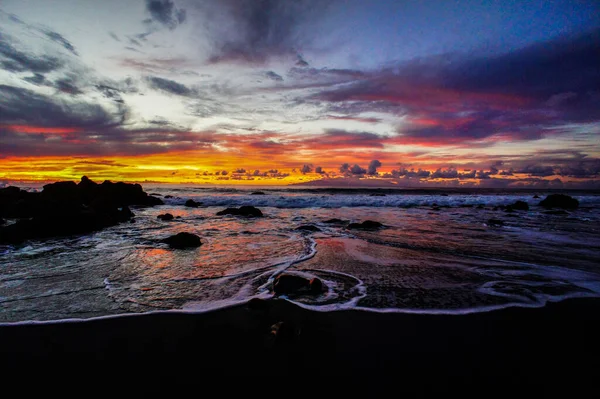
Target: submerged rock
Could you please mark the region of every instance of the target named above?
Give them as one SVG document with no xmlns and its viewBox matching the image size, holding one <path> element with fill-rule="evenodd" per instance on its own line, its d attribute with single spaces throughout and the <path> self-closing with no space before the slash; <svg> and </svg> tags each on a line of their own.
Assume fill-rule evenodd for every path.
<svg viewBox="0 0 600 399">
<path fill-rule="evenodd" d="M 305 291 L 309 289 L 310 285 L 310 281 L 303 277 L 297 275 L 289 274 L 281 274 L 274 279 L 273 286 L 273 290 L 276 295 L 282 295 L 298 293 L 300 291 Z"/>
<path fill-rule="evenodd" d="M 169 213 L 165 213 L 167 214 L 161 214 L 156 217 L 164 221 L 169 221 L 174 219 L 174 216 L 171 214 Z"/>
<path fill-rule="evenodd" d="M 322 230 L 318 227 L 313 225 L 302 225 L 298 227 L 297 226 L 296 230 L 306 231 L 315 232 L 319 232 Z"/>
<path fill-rule="evenodd" d="M 576 199 L 570 196 L 562 194 L 550 194 L 543 200 L 538 205 L 548 208 L 556 208 L 571 209 L 575 209 L 579 207 L 579 201 Z"/>
<path fill-rule="evenodd" d="M 224 210 L 217 212 L 217 216 L 228 215 L 242 216 L 251 217 L 262 217 L 263 213 L 259 209 L 252 206 L 243 206 L 239 208 L 227 208 Z"/>
<path fill-rule="evenodd" d="M 193 248 L 201 246 L 202 244 L 200 237 L 194 234 L 185 232 L 182 232 L 175 235 L 162 240 L 164 242 L 168 244 L 171 248 L 180 249 L 189 248 Z"/>
<path fill-rule="evenodd" d="M 365 221 L 361 223 L 352 223 L 347 226 L 348 229 L 360 229 L 369 230 L 378 229 L 384 227 L 382 223 L 374 221 L 368 220 Z"/>
<path fill-rule="evenodd" d="M 511 207 L 512 209 L 521 211 L 525 211 L 529 210 L 529 206 L 526 202 L 522 201 L 516 201 L 515 203 L 511 205 Z"/>
<path fill-rule="evenodd" d="M 504 225 L 504 221 L 497 219 L 490 219 L 487 221 L 487 225 L 490 226 L 502 226 Z"/>
<path fill-rule="evenodd" d="M 189 207 L 195 208 L 199 207 L 202 203 L 201 202 L 197 202 L 192 199 L 188 199 L 185 203 L 184 206 Z"/>
</svg>

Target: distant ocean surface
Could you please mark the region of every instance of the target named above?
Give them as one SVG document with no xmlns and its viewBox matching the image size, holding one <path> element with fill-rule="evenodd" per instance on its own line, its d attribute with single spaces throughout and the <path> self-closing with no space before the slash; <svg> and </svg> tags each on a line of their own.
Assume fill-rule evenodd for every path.
<svg viewBox="0 0 600 399">
<path fill-rule="evenodd" d="M 600 194 L 562 191 L 580 200 L 580 208 L 562 215 L 548 214 L 536 204 L 550 192 L 537 191 L 395 190 L 359 189 L 354 190 L 275 187 L 199 187 L 144 185 L 144 191 L 158 195 L 166 204 L 151 208 L 133 208 L 136 223 L 124 223 L 89 235 L 28 242 L 18 246 L 0 245 L 0 322 L 81 318 L 174 309 L 200 311 L 222 307 L 257 297 L 270 298 L 272 277 L 284 271 L 321 279 L 326 287 L 322 295 L 291 298 L 296 304 L 319 311 L 354 308 L 376 311 L 410 311 L 426 313 L 463 313 L 512 306 L 536 306 L 570 297 L 600 296 Z M 192 250 L 171 250 L 159 240 L 182 231 L 199 234 L 204 245 Z M 248 218 L 215 215 L 223 208 L 250 205 L 260 208 L 266 217 Z M 346 230 L 348 222 L 379 221 L 387 227 L 379 231 Z M 531 210 L 508 213 L 494 207 L 512 204 L 519 199 L 528 203 Z M 170 221 L 158 220 L 157 215 L 168 212 L 179 218 Z M 203 203 L 198 209 L 183 206 L 189 198 Z M 302 225 L 313 225 L 321 231 L 297 230 Z M 344 224 L 323 223 L 332 218 L 343 219 Z M 503 226 L 489 225 L 490 218 L 503 221 Z M 264 195 L 251 194 L 259 189 Z"/>
</svg>

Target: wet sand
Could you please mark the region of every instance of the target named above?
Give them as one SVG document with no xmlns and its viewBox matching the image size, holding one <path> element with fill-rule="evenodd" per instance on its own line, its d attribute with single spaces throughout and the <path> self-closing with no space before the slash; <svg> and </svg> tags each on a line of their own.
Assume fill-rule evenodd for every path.
<svg viewBox="0 0 600 399">
<path fill-rule="evenodd" d="M 220 375 L 256 375 L 270 378 L 300 373 L 316 376 L 354 375 L 393 376 L 398 380 L 429 379 L 437 384 L 454 383 L 514 382 L 532 385 L 554 383 L 584 382 L 600 373 L 600 299 L 572 299 L 538 308 L 514 308 L 463 315 L 435 315 L 367 312 L 356 310 L 317 312 L 304 309 L 284 299 L 255 302 L 199 314 L 172 312 L 122 316 L 76 322 L 0 325 L 0 354 L 5 364 L 11 364 L 13 369 L 34 367 L 50 374 L 64 371 L 64 367 L 79 368 L 91 365 L 97 368 L 127 367 L 132 374 L 151 369 L 160 374 L 162 369 Z M 291 327 L 289 336 L 271 334 L 271 326 L 281 320 Z"/>
</svg>

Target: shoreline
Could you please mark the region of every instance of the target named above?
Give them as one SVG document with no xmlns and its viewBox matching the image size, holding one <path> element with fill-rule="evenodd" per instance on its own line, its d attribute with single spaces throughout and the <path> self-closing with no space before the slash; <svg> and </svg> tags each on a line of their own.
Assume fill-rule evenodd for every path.
<svg viewBox="0 0 600 399">
<path fill-rule="evenodd" d="M 513 307 L 500 310 L 459 315 L 444 315 L 368 312 L 360 310 L 346 310 L 323 312 L 308 310 L 285 300 L 259 300 L 201 313 L 171 312 L 111 316 L 74 322 L 51 322 L 0 325 L 0 355 L 13 365 L 51 365 L 58 361 L 100 364 L 167 362 L 177 368 L 186 368 L 186 359 L 198 359 L 193 368 L 208 373 L 255 374 L 286 375 L 292 372 L 309 371 L 317 375 L 344 375 L 356 373 L 375 375 L 401 372 L 405 375 L 421 376 L 425 373 L 436 379 L 518 379 L 552 375 L 592 376 L 600 371 L 600 367 L 595 360 L 600 353 L 600 298 L 576 298 L 548 304 L 540 308 Z M 271 327 L 282 320 L 293 333 L 286 335 L 272 335 Z"/>
</svg>

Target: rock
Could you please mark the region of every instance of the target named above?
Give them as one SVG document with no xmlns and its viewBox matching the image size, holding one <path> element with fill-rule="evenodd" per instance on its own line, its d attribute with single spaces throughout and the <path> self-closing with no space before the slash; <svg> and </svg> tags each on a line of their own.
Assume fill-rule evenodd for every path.
<svg viewBox="0 0 600 399">
<path fill-rule="evenodd" d="M 262 217 L 263 213 L 259 209 L 252 206 L 243 206 L 239 208 L 226 208 L 225 210 L 217 212 L 217 216 L 228 215 L 242 216 L 253 217 Z"/>
<path fill-rule="evenodd" d="M 201 247 L 202 243 L 199 236 L 186 232 L 182 232 L 175 235 L 162 240 L 164 242 L 168 244 L 171 248 L 180 249 Z"/>
<path fill-rule="evenodd" d="M 518 200 L 520 201 L 517 201 L 513 204 L 511 205 L 512 209 L 522 211 L 527 211 L 529 210 L 529 206 L 526 202 L 522 201 Z"/>
<path fill-rule="evenodd" d="M 484 209 L 484 205 L 480 204 L 475 208 L 480 209 Z"/>
<path fill-rule="evenodd" d="M 548 208 L 578 209 L 579 205 L 579 201 L 578 200 L 567 195 L 561 194 L 550 194 L 543 200 L 538 205 Z"/>
<path fill-rule="evenodd" d="M 323 284 L 321 280 L 320 279 L 315 277 L 310 280 L 309 285 L 310 291 L 314 294 L 320 294 L 323 290 Z"/>
<path fill-rule="evenodd" d="M 380 193 L 372 193 L 368 196 L 377 197 L 381 197 L 386 196 L 386 194 Z"/>
<path fill-rule="evenodd" d="M 346 221 L 339 219 L 335 218 L 331 218 L 333 219 L 329 219 L 322 222 L 324 223 L 329 224 L 341 224 L 346 223 Z"/>
<path fill-rule="evenodd" d="M 254 310 L 266 311 L 269 309 L 270 305 L 269 301 L 259 298 L 252 298 L 249 302 L 248 300 L 247 306 L 249 309 Z"/>
<path fill-rule="evenodd" d="M 187 207 L 197 208 L 198 207 L 202 204 L 201 202 L 197 202 L 192 199 L 188 199 L 185 203 L 184 205 Z"/>
<path fill-rule="evenodd" d="M 440 196 L 447 197 L 448 197 L 448 194 L 444 193 L 441 193 Z"/>
<path fill-rule="evenodd" d="M 265 195 L 265 193 L 261 191 L 254 191 L 256 192 L 252 192 L 251 195 Z"/>
<path fill-rule="evenodd" d="M 297 226 L 296 230 L 306 231 L 315 232 L 319 232 L 322 230 L 316 226 L 312 225 L 302 225 L 298 227 Z"/>
<path fill-rule="evenodd" d="M 0 225 L 2 225 L 6 223 L 6 220 L 5 220 L 1 218 L 0 219 Z"/>
<path fill-rule="evenodd" d="M 151 193 L 148 195 L 158 197 L 162 196 L 161 194 L 155 193 Z"/>
<path fill-rule="evenodd" d="M 541 198 L 537 195 L 534 195 L 533 197 L 534 199 L 538 199 Z"/>
<path fill-rule="evenodd" d="M 378 229 L 384 226 L 380 223 L 375 221 L 367 220 L 365 221 L 361 223 L 352 223 L 347 226 L 348 229 L 360 229 L 369 230 Z"/>
<path fill-rule="evenodd" d="M 277 342 L 287 342 L 291 341 L 295 338 L 296 334 L 296 329 L 292 323 L 280 321 L 281 322 L 276 323 L 271 326 L 271 334 L 273 335 Z"/>
<path fill-rule="evenodd" d="M 509 205 L 505 207 L 504 210 L 506 213 L 510 213 L 514 212 L 514 210 L 512 206 L 513 205 Z"/>
<path fill-rule="evenodd" d="M 180 219 L 183 217 L 180 216 L 176 216 L 176 219 Z"/>
<path fill-rule="evenodd" d="M 169 221 L 174 219 L 174 216 L 171 214 L 169 213 L 165 213 L 167 214 L 161 214 L 156 217 L 164 221 Z"/>
<path fill-rule="evenodd" d="M 430 209 L 433 211 L 439 211 L 442 209 L 436 206 L 435 206 Z"/>
<path fill-rule="evenodd" d="M 475 206 L 472 204 L 463 204 L 461 205 L 460 206 L 460 207 L 465 208 L 472 208 Z"/>
<path fill-rule="evenodd" d="M 490 226 L 503 226 L 504 224 L 505 223 L 501 220 L 497 219 L 490 219 L 487 221 L 487 225 Z"/>
<path fill-rule="evenodd" d="M 555 215 L 569 215 L 569 212 L 568 212 L 564 210 L 549 210 L 543 212 L 544 214 Z"/>
<path fill-rule="evenodd" d="M 174 197 L 171 195 L 167 195 L 163 197 L 166 199 L 169 199 Z"/>
<path fill-rule="evenodd" d="M 289 274 L 279 274 L 275 279 L 273 283 L 273 290 L 276 295 L 281 295 L 294 294 L 303 291 L 307 291 L 310 287 L 310 281 L 303 277 L 297 275 Z"/>
</svg>

